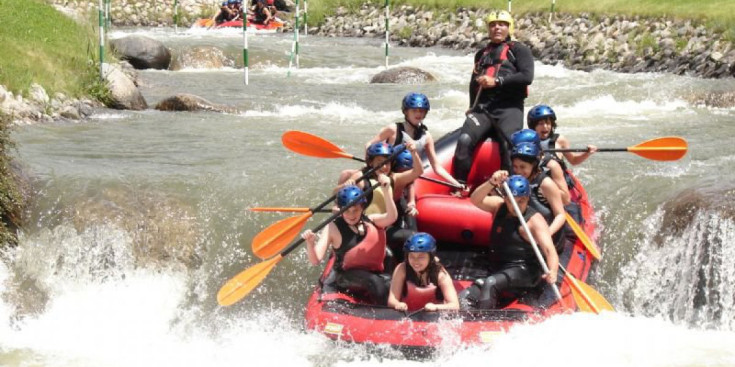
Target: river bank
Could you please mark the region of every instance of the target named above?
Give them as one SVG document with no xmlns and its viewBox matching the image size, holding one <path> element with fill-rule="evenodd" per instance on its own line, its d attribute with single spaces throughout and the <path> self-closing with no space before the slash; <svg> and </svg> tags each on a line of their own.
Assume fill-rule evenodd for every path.
<svg viewBox="0 0 735 367">
<path fill-rule="evenodd" d="M 707 78 L 723 78 L 735 76 L 735 48 L 727 37 L 694 21 L 664 17 L 644 18 L 639 16 L 574 14 L 556 14 L 549 23 L 549 13 L 516 14 L 516 39 L 529 45 L 537 59 L 546 64 L 561 64 L 568 68 L 587 71 L 599 68 L 626 73 L 647 72 L 663 72 Z M 471 52 L 486 42 L 486 28 L 482 20 L 489 10 L 461 8 L 454 12 L 419 8 L 407 5 L 392 8 L 390 17 L 391 41 L 399 46 L 426 47 L 437 45 Z M 311 28 L 309 33 L 332 37 L 384 37 L 385 23 L 384 8 L 373 4 L 365 4 L 358 8 L 339 7 L 320 24 Z M 173 18 L 173 3 L 144 0 L 124 0 L 111 7 L 112 24 L 123 26 L 171 26 Z M 217 5 L 211 0 L 188 0 L 180 2 L 180 26 L 189 27 L 198 17 L 210 15 Z M 75 0 L 55 0 L 56 4 L 76 11 L 96 9 L 95 3 Z"/>
</svg>

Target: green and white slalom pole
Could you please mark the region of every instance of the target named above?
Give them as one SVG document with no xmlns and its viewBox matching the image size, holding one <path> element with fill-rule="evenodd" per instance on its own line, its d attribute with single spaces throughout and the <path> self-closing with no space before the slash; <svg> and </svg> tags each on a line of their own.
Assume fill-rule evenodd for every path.
<svg viewBox="0 0 735 367">
<path fill-rule="evenodd" d="M 248 7 L 246 6 L 244 11 L 243 28 L 243 53 L 244 75 L 244 81 L 245 85 L 249 85 L 249 68 L 248 45 L 248 36 L 247 32 L 248 20 Z M 246 5 L 247 0 L 243 0 L 243 5 Z"/>
<path fill-rule="evenodd" d="M 512 0 L 508 0 L 508 12 L 511 13 L 512 13 Z"/>
<path fill-rule="evenodd" d="M 303 18 L 304 32 L 304 36 L 307 36 L 308 34 L 308 25 L 307 21 L 308 5 L 308 1 L 306 0 L 303 1 L 304 9 Z"/>
<path fill-rule="evenodd" d="M 390 29 L 389 25 L 390 19 L 389 0 L 385 0 L 385 42 L 384 56 L 385 58 L 385 67 L 388 68 L 389 64 L 389 45 L 390 33 L 389 29 Z"/>
<path fill-rule="evenodd" d="M 104 73 L 103 69 L 104 59 L 104 49 L 105 29 L 104 24 L 105 20 L 104 15 L 104 7 L 103 0 L 98 0 L 99 31 L 99 48 L 100 70 L 100 79 L 104 81 Z"/>
<path fill-rule="evenodd" d="M 179 12 L 179 4 L 178 0 L 174 0 L 173 18 L 174 28 L 174 29 L 177 34 L 178 30 Z"/>
<path fill-rule="evenodd" d="M 289 61 L 288 76 L 290 76 L 290 73 L 294 59 L 296 64 L 296 68 L 300 67 L 299 66 L 299 20 L 300 16 L 299 7 L 299 0 L 296 0 L 296 6 L 295 4 L 296 13 L 294 18 L 295 22 L 294 29 L 293 27 L 294 33 L 294 40 L 292 46 L 291 55 Z"/>
<path fill-rule="evenodd" d="M 552 0 L 551 7 L 551 11 L 549 17 L 549 24 L 552 20 L 552 18 L 554 14 L 555 10 L 555 4 L 556 0 Z"/>
<path fill-rule="evenodd" d="M 110 32 L 109 31 L 111 24 L 111 0 L 105 0 L 105 26 L 106 32 Z"/>
</svg>

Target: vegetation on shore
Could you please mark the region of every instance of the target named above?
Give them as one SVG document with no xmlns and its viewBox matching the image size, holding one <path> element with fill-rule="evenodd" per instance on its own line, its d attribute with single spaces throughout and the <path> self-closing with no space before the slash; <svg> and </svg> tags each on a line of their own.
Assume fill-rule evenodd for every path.
<svg viewBox="0 0 735 367">
<path fill-rule="evenodd" d="M 700 22 L 712 30 L 723 33 L 729 40 L 735 40 L 735 1 L 731 0 L 556 0 L 555 11 L 573 14 L 587 13 L 593 15 L 613 15 L 617 14 L 634 16 L 655 17 L 665 16 L 677 19 L 689 19 Z M 456 9 L 461 7 L 474 8 L 481 8 L 508 9 L 508 0 L 390 0 L 391 7 L 396 7 L 404 5 L 419 6 L 429 9 Z M 386 0 L 311 0 L 309 4 L 309 24 L 320 24 L 324 17 L 334 14 L 339 5 L 356 11 L 364 3 L 368 2 L 380 6 L 384 4 Z M 550 12 L 552 0 L 522 0 L 511 2 L 513 13 Z"/>
<path fill-rule="evenodd" d="M 0 249 L 5 245 L 13 245 L 17 243 L 16 229 L 22 224 L 22 212 L 25 202 L 20 185 L 20 180 L 16 177 L 16 173 L 12 168 L 12 164 L 10 156 L 10 151 L 16 147 L 10 138 L 10 126 L 12 119 L 8 116 L 0 113 Z"/>
<path fill-rule="evenodd" d="M 26 93 L 33 82 L 43 86 L 50 95 L 56 92 L 61 92 L 71 97 L 90 96 L 97 98 L 104 96 L 106 88 L 100 81 L 96 62 L 98 50 L 96 38 L 96 23 L 84 26 L 62 14 L 46 3 L 39 0 L 0 0 L 0 56 L 0 84 L 15 93 Z"/>
</svg>

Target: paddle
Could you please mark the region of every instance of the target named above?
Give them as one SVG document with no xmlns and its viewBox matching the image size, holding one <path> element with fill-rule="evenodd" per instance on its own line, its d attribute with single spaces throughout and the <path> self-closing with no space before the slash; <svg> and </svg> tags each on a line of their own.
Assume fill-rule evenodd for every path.
<svg viewBox="0 0 735 367">
<path fill-rule="evenodd" d="M 347 158 L 361 162 L 365 162 L 365 160 L 345 152 L 335 144 L 321 137 L 309 133 L 293 130 L 284 133 L 282 137 L 282 142 L 285 147 L 292 151 L 303 155 L 320 158 Z M 456 189 L 464 189 L 449 182 L 427 177 L 421 176 L 418 178 L 428 181 Z"/>
<path fill-rule="evenodd" d="M 543 270 L 544 274 L 548 274 L 550 271 L 529 228 L 519 207 L 506 181 L 504 181 L 503 186 L 505 193 L 509 197 L 516 215 L 518 218 L 531 244 L 535 254 Z M 555 294 L 561 304 L 566 308 L 564 305 L 563 300 L 558 288 L 555 283 L 550 283 Z"/>
<path fill-rule="evenodd" d="M 598 314 L 602 311 L 610 311 L 614 312 L 615 310 L 605 298 L 589 285 L 577 279 L 572 275 L 560 264 L 559 266 L 564 272 L 566 277 L 565 278 L 571 286 L 573 298 L 581 312 L 593 312 Z"/>
<path fill-rule="evenodd" d="M 616 152 L 627 151 L 648 159 L 660 161 L 673 161 L 681 158 L 687 153 L 688 145 L 685 139 L 678 137 L 663 137 L 652 139 L 631 147 L 623 148 L 600 148 L 596 152 Z M 551 149 L 545 151 L 549 152 L 586 152 L 589 150 L 585 148 L 583 149 Z"/>
<path fill-rule="evenodd" d="M 278 221 L 256 235 L 252 241 L 252 250 L 255 255 L 262 259 L 270 258 L 281 251 L 284 248 L 297 236 L 305 224 L 311 216 L 322 209 L 336 198 L 336 193 L 317 206 L 308 210 L 303 214 Z M 355 181 L 359 181 L 371 175 L 383 165 L 391 161 L 404 149 L 400 144 L 389 157 L 384 160 L 382 164 L 372 168 L 367 171 L 359 178 Z"/>
<path fill-rule="evenodd" d="M 597 247 L 594 243 L 588 236 L 584 230 L 580 226 L 569 213 L 565 212 L 565 217 L 567 222 L 577 237 L 583 244 L 589 253 L 597 260 L 601 259 L 601 255 Z"/>
<path fill-rule="evenodd" d="M 257 264 L 243 271 L 225 283 L 220 289 L 217 294 L 217 300 L 220 305 L 225 306 L 231 305 L 243 298 L 259 285 L 272 270 L 281 260 L 305 241 L 302 237 L 274 257 Z M 376 183 L 357 197 L 311 230 L 317 232 L 341 215 L 352 206 L 359 202 L 366 195 L 380 185 L 380 183 Z"/>
<path fill-rule="evenodd" d="M 316 212 L 327 213 L 332 211 L 329 209 L 324 209 L 316 210 L 309 208 L 300 208 L 278 207 L 255 207 L 247 209 L 254 212 L 303 212 L 301 213 L 310 212 Z"/>
</svg>

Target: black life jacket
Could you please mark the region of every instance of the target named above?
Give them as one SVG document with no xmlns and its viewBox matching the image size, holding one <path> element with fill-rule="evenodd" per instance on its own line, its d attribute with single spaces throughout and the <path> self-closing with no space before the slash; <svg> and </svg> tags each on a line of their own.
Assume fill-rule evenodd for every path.
<svg viewBox="0 0 735 367">
<path fill-rule="evenodd" d="M 502 77 L 518 72 L 516 65 L 516 58 L 512 51 L 515 42 L 511 41 L 505 41 L 498 44 L 488 44 L 483 51 L 483 53 L 475 64 L 473 72 L 473 84 L 475 78 L 485 75 L 489 76 L 493 78 Z M 484 95 L 481 98 L 482 105 L 492 101 L 512 97 L 525 99 L 528 95 L 528 89 L 527 85 L 522 91 L 512 91 L 501 87 L 480 90 L 480 93 Z"/>
<path fill-rule="evenodd" d="M 551 160 L 557 161 L 560 165 L 564 173 L 564 177 L 567 184 L 569 191 L 575 187 L 574 181 L 569 173 L 569 169 L 564 159 L 560 157 L 554 152 L 548 152 L 549 149 L 556 149 L 556 142 L 559 137 L 559 134 L 551 134 L 549 138 L 541 141 L 540 143 L 543 153 L 542 158 L 538 167 L 547 172 L 549 171 L 548 164 Z"/>
<path fill-rule="evenodd" d="M 491 243 L 489 249 L 489 253 L 490 261 L 504 263 L 522 263 L 537 264 L 536 256 L 531 244 L 523 239 L 518 231 L 521 224 L 518 217 L 509 215 L 506 205 L 502 205 L 498 210 L 494 218 L 490 236 Z M 530 204 L 523 215 L 523 219 L 527 222 L 537 211 Z"/>
</svg>

